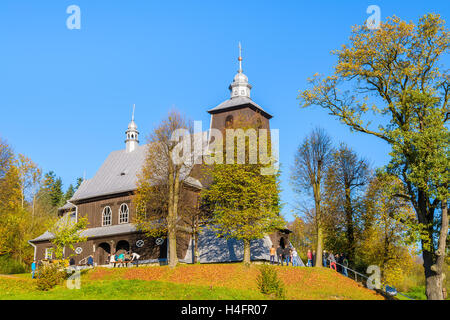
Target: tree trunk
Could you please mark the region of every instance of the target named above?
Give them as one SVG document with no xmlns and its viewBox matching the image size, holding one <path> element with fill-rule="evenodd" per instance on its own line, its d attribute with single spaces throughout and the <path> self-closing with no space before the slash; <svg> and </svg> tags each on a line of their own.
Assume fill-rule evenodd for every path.
<svg viewBox="0 0 450 320">
<path fill-rule="evenodd" d="M 169 261 L 169 267 L 173 268 L 176 266 L 178 261 L 177 256 L 176 230 L 176 219 L 174 209 L 174 166 L 172 160 L 172 152 L 170 152 L 170 158 L 168 162 L 169 186 L 169 192 L 168 215 L 168 229 Z"/>
<path fill-rule="evenodd" d="M 243 260 L 244 264 L 249 265 L 250 263 L 250 241 L 248 240 L 244 240 L 244 256 Z"/>
<path fill-rule="evenodd" d="M 322 256 L 323 248 L 323 232 L 321 224 L 319 224 L 318 229 L 317 244 L 316 259 L 315 263 L 315 267 L 322 267 L 323 265 L 323 260 Z"/>
<path fill-rule="evenodd" d="M 314 189 L 315 207 L 315 213 L 317 221 L 317 247 L 315 260 L 313 264 L 317 267 L 321 267 L 323 264 L 322 260 L 323 242 L 323 218 L 321 215 L 321 208 L 320 204 L 321 200 L 321 193 L 320 182 L 315 184 L 316 185 Z"/>
<path fill-rule="evenodd" d="M 33 199 L 32 210 L 32 219 L 34 218 L 35 208 L 36 195 L 33 195 Z"/>
<path fill-rule="evenodd" d="M 345 211 L 346 221 L 347 233 L 346 233 L 348 245 L 348 252 L 345 254 L 348 254 L 348 260 L 354 262 L 355 251 L 354 238 L 354 234 L 353 213 L 351 200 L 350 187 L 346 185 L 345 192 L 345 207 L 344 205 Z"/>
<path fill-rule="evenodd" d="M 426 294 L 428 300 L 444 300 L 443 285 L 444 276 L 443 269 L 445 261 L 446 251 L 446 245 L 449 221 L 448 220 L 448 212 L 447 201 L 443 200 L 441 206 L 442 210 L 441 223 L 441 227 L 437 250 L 434 254 L 428 251 L 423 252 L 426 283 Z"/>
<path fill-rule="evenodd" d="M 445 261 L 447 236 L 448 232 L 448 213 L 447 200 L 443 200 L 441 205 L 442 209 L 441 224 L 441 228 L 439 237 L 437 250 L 433 253 L 433 247 L 429 250 L 423 250 L 424 269 L 426 281 L 426 295 L 428 300 L 444 300 L 443 289 L 443 284 L 444 276 L 443 269 Z M 430 239 L 432 239 L 432 230 L 430 230 Z M 422 240 L 422 246 L 424 243 Z"/>
</svg>

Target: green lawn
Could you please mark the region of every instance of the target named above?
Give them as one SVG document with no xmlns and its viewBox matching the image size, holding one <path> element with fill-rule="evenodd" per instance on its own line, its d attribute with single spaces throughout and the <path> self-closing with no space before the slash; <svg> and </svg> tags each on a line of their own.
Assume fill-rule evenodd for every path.
<svg viewBox="0 0 450 320">
<path fill-rule="evenodd" d="M 63 285 L 46 292 L 39 291 L 34 288 L 34 283 L 30 281 L 19 281 L 12 279 L 0 279 L 1 289 L 0 300 L 111 300 L 120 299 L 135 300 L 181 300 L 185 299 L 238 300 L 267 299 L 265 296 L 253 290 L 245 290 L 229 288 L 201 286 L 171 283 L 158 281 L 132 280 L 109 280 L 83 281 L 80 289 L 68 289 Z"/>
<path fill-rule="evenodd" d="M 228 300 L 257 300 L 270 298 L 259 292 L 256 283 L 256 279 L 259 273 L 257 266 L 246 267 L 241 264 L 213 264 L 209 265 L 181 265 L 173 269 L 166 266 L 131 268 L 99 268 L 82 273 L 80 289 L 70 289 L 64 284 L 45 292 L 36 290 L 36 280 L 31 279 L 30 274 L 8 275 L 0 275 L 0 300 L 20 300 L 24 299 L 35 300 L 108 300 L 112 299 L 125 300 L 182 300 L 186 299 L 199 300 L 209 299 Z M 334 270 L 321 268 L 300 268 L 275 266 L 280 278 L 284 282 L 286 289 L 286 298 L 290 300 L 302 299 L 325 300 L 361 300 L 384 299 L 381 296 L 338 274 Z"/>
</svg>

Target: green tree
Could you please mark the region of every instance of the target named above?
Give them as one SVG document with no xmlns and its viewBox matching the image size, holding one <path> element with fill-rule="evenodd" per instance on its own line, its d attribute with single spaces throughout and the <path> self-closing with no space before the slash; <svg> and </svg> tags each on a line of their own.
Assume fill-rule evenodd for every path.
<svg viewBox="0 0 450 320">
<path fill-rule="evenodd" d="M 83 178 L 79 177 L 78 179 L 77 177 L 75 188 L 74 187 L 75 191 L 78 190 L 78 189 L 83 181 Z"/>
<path fill-rule="evenodd" d="M 422 17 L 417 26 L 411 22 L 405 22 L 396 17 L 389 18 L 376 30 L 370 30 L 365 26 L 354 26 L 349 44 L 334 52 L 338 59 L 334 74 L 324 78 L 316 74 L 310 81 L 313 87 L 300 93 L 303 106 L 317 105 L 326 109 L 354 131 L 365 133 L 380 138 L 391 146 L 391 160 L 387 171 L 400 178 L 407 192 L 396 195 L 412 202 L 418 218 L 418 223 L 410 223 L 410 227 L 420 231 L 426 281 L 426 292 L 428 299 L 443 299 L 443 271 L 448 233 L 448 219 L 449 139 L 449 131 L 446 124 L 450 116 L 449 105 L 450 78 L 447 72 L 442 70 L 439 62 L 443 55 L 448 53 L 450 38 L 444 22 L 438 14 L 427 14 Z M 369 110 L 375 113 L 378 127 L 374 127 L 368 119 Z M 370 106 L 370 96 L 375 96 L 375 102 Z"/>
<path fill-rule="evenodd" d="M 74 251 L 74 245 L 81 242 L 85 242 L 87 238 L 82 236 L 81 237 L 81 232 L 87 227 L 88 221 L 87 217 L 80 217 L 76 222 L 71 219 L 70 215 L 66 214 L 57 221 L 50 226 L 49 231 L 54 237 L 49 241 L 56 246 L 54 251 L 56 259 L 66 259 L 70 256 L 65 255 L 65 248 L 68 247 Z"/>
<path fill-rule="evenodd" d="M 57 208 L 63 203 L 64 195 L 62 188 L 62 182 L 61 178 L 57 177 L 53 170 L 44 175 L 44 178 L 42 184 L 41 191 L 40 189 L 41 194 L 41 198 L 45 198 L 44 202 L 45 201 L 49 203 L 52 207 L 52 211 L 56 211 Z"/>
<path fill-rule="evenodd" d="M 64 201 L 65 203 L 68 199 L 69 201 L 71 197 L 72 197 L 76 190 L 72 184 L 70 184 L 64 195 Z"/>
<path fill-rule="evenodd" d="M 267 164 L 263 164 L 259 156 L 256 163 L 250 163 L 249 158 L 257 145 L 266 144 L 267 150 L 271 150 L 269 141 L 255 133 L 253 144 L 251 139 L 245 139 L 245 160 L 243 164 L 239 164 L 237 160 L 237 154 L 238 147 L 229 148 L 229 143 L 224 153 L 226 158 L 228 153 L 234 152 L 234 163 L 215 163 L 206 169 L 206 176 L 210 177 L 211 183 L 208 188 L 203 189 L 201 193 L 202 201 L 212 214 L 212 229 L 216 232 L 217 236 L 232 239 L 242 240 L 244 244 L 244 256 L 243 263 L 250 264 L 250 240 L 262 239 L 267 234 L 285 226 L 285 222 L 279 214 L 280 208 L 279 189 L 279 173 L 265 175 L 263 169 L 273 167 L 273 159 Z M 250 119 L 236 119 L 227 130 L 255 130 Z M 234 146 L 234 136 L 232 143 Z"/>
</svg>

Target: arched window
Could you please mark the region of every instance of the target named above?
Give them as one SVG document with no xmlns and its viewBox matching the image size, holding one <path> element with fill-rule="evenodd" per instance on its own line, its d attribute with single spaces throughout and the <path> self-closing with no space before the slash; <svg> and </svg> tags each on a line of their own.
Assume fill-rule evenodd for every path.
<svg viewBox="0 0 450 320">
<path fill-rule="evenodd" d="M 111 225 L 112 221 L 112 212 L 110 207 L 108 206 L 107 206 L 103 209 L 102 218 L 102 226 L 107 226 Z"/>
<path fill-rule="evenodd" d="M 119 213 L 119 224 L 128 223 L 129 221 L 129 209 L 127 204 L 123 204 L 120 206 Z"/>
<path fill-rule="evenodd" d="M 226 118 L 225 123 L 225 128 L 231 128 L 233 123 L 233 117 L 232 115 L 228 115 Z"/>
</svg>

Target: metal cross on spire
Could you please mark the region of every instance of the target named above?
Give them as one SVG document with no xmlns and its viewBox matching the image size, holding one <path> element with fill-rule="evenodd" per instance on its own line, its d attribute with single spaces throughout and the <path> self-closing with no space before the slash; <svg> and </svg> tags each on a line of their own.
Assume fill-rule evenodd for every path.
<svg viewBox="0 0 450 320">
<path fill-rule="evenodd" d="M 239 43 L 239 58 L 238 56 L 239 64 L 239 71 L 237 72 L 242 73 L 242 49 L 240 41 Z"/>
</svg>

